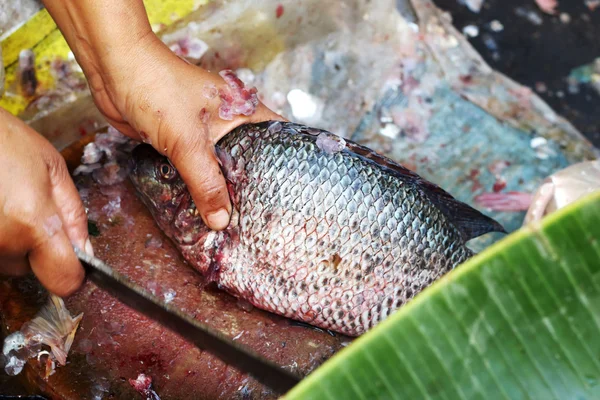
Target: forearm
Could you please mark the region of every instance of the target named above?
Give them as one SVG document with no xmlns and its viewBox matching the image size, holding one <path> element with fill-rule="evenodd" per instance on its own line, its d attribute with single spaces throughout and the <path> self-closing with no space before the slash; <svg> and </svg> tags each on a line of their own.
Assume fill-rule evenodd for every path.
<svg viewBox="0 0 600 400">
<path fill-rule="evenodd" d="M 153 41 L 155 37 L 150 26 L 144 5 L 142 0 L 42 0 L 45 6 L 59 28 L 73 52 L 78 62 L 88 77 L 102 71 L 115 70 L 122 64 L 126 63 L 133 57 L 137 56 L 136 51 L 143 49 L 143 42 L 147 40 Z"/>
</svg>

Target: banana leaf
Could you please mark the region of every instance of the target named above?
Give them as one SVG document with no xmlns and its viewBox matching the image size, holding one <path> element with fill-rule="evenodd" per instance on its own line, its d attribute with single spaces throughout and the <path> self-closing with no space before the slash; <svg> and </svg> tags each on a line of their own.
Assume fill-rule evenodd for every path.
<svg viewBox="0 0 600 400">
<path fill-rule="evenodd" d="M 286 395 L 286 399 L 377 399 L 390 398 L 415 399 L 600 399 L 600 193 L 596 193 L 547 217 L 540 224 L 523 228 L 490 247 L 441 279 L 374 329 L 361 337 L 316 370 Z"/>
</svg>

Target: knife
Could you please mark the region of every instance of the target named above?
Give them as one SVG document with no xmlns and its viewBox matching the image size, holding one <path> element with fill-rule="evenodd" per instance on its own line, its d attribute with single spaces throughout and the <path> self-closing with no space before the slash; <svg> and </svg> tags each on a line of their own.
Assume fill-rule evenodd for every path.
<svg viewBox="0 0 600 400">
<path fill-rule="evenodd" d="M 193 343 L 199 348 L 209 352 L 228 364 L 249 375 L 279 394 L 284 394 L 301 381 L 299 377 L 257 354 L 247 347 L 235 342 L 220 332 L 197 320 L 192 318 L 178 309 L 166 303 L 162 300 L 97 258 L 89 255 L 80 249 L 75 247 L 75 253 L 86 269 L 86 275 L 99 287 L 107 291 L 123 303 L 162 325 L 189 342 Z"/>
</svg>

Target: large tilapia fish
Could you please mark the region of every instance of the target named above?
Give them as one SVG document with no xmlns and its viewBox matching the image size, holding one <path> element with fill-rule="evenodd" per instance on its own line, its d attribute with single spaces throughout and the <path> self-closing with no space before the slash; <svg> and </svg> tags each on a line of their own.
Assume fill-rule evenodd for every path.
<svg viewBox="0 0 600 400">
<path fill-rule="evenodd" d="M 150 210 L 157 223 L 179 248 L 185 259 L 209 279 L 218 283 L 221 288 L 259 308 L 316 326 L 352 336 L 360 335 L 377 324 L 441 276 L 474 254 L 465 246 L 467 240 L 492 231 L 503 231 L 502 226 L 409 170 L 361 146 L 327 132 L 292 123 L 267 122 L 239 127 L 220 140 L 217 151 L 229 187 L 234 209 L 229 227 L 221 232 L 210 231 L 203 223 L 186 187 L 169 161 L 147 144 L 134 148 L 131 178 L 142 200 Z"/>
</svg>

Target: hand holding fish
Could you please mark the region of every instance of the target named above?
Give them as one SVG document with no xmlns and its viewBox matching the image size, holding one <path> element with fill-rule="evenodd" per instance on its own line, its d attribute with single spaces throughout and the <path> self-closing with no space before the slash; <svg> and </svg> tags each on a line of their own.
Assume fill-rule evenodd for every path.
<svg viewBox="0 0 600 400">
<path fill-rule="evenodd" d="M 44 0 L 44 4 L 64 35 L 87 78 L 96 104 L 112 125 L 127 136 L 144 141 L 169 158 L 187 184 L 203 219 L 208 226 L 217 230 L 224 229 L 229 224 L 231 205 L 224 178 L 219 167 L 214 147 L 218 140 L 235 128 L 246 123 L 283 119 L 259 102 L 254 91 L 244 89 L 235 76 L 219 75 L 190 64 L 173 53 L 152 31 L 142 0 L 131 1 L 113 0 L 99 2 L 92 0 Z M 230 106 L 223 108 L 222 97 L 229 97 Z M 232 87 L 239 90 L 231 92 Z"/>
<path fill-rule="evenodd" d="M 73 182 L 70 177 L 63 158 L 50 143 L 19 119 L 0 109 L 0 197 L 0 273 L 11 275 L 23 275 L 31 269 L 43 285 L 51 292 L 60 296 L 65 296 L 76 290 L 81 284 L 84 278 L 84 271 L 73 251 L 73 244 L 93 254 L 92 246 L 88 238 L 86 213 Z"/>
</svg>

